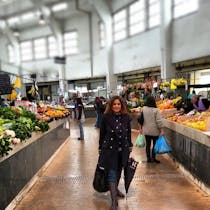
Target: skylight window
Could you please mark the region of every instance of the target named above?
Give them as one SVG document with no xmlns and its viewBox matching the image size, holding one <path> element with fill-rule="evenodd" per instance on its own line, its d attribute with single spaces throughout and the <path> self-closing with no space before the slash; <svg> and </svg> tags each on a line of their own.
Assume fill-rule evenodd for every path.
<svg viewBox="0 0 210 210">
<path fill-rule="evenodd" d="M 9 24 L 10 25 L 18 23 L 20 19 L 18 18 L 20 17 L 15 16 L 17 17 L 12 17 L 7 20 Z"/>
<path fill-rule="evenodd" d="M 199 3 L 198 0 L 174 0 L 174 18 L 177 18 L 188 14 L 193 12 L 197 11 L 199 7 Z"/>
<path fill-rule="evenodd" d="M 74 32 L 70 32 L 64 33 L 64 50 L 66 55 L 68 55 L 75 54 L 79 52 L 78 45 L 78 35 L 77 31 L 72 31 Z"/>
<path fill-rule="evenodd" d="M 49 38 L 48 36 L 48 53 L 49 57 L 53 57 L 57 55 L 57 49 L 56 40 L 54 36 L 50 36 Z"/>
<path fill-rule="evenodd" d="M 140 0 L 130 5 L 129 10 L 129 34 L 132 35 L 139 33 L 145 30 L 145 2 L 144 0 Z"/>
<path fill-rule="evenodd" d="M 126 38 L 127 34 L 126 30 L 127 24 L 126 19 L 127 21 L 127 13 L 126 9 L 124 9 L 114 14 L 113 18 L 114 34 L 114 41 L 118 41 L 122 40 Z"/>
<path fill-rule="evenodd" d="M 32 60 L 33 56 L 32 47 L 32 42 L 30 41 L 25 41 L 21 43 L 20 43 L 21 59 L 23 61 L 27 61 Z"/>
<path fill-rule="evenodd" d="M 42 59 L 47 57 L 47 52 L 46 39 L 44 38 L 40 38 L 35 40 L 34 41 L 34 47 L 35 59 Z"/>
<path fill-rule="evenodd" d="M 58 12 L 59 11 L 66 10 L 68 6 L 67 3 L 63 2 L 65 3 L 60 3 L 55 5 L 51 8 L 53 12 Z"/>
<path fill-rule="evenodd" d="M 104 23 L 100 22 L 99 25 L 99 31 L 100 45 L 101 48 L 105 47 L 105 28 Z"/>
<path fill-rule="evenodd" d="M 34 18 L 34 13 L 33 12 L 30 12 L 26 13 L 22 15 L 21 16 L 21 20 L 25 20 L 23 21 L 27 20 L 30 20 Z"/>
<path fill-rule="evenodd" d="M 149 3 L 149 25 L 150 29 L 152 27 L 154 27 L 160 24 L 160 0 L 150 0 Z"/>
<path fill-rule="evenodd" d="M 12 46 L 10 45 L 8 45 L 8 51 L 9 63 L 14 63 L 15 57 L 14 50 Z"/>
</svg>

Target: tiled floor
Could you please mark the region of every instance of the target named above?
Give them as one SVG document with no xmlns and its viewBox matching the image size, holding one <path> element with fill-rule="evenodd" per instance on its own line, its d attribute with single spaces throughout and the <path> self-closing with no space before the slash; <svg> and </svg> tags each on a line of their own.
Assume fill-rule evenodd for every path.
<svg viewBox="0 0 210 210">
<path fill-rule="evenodd" d="M 67 140 L 65 144 L 60 150 L 51 163 L 31 189 L 25 196 L 23 200 L 16 206 L 15 210 L 102 210 L 109 209 L 110 203 L 110 198 L 109 193 L 96 193 L 92 187 L 93 176 L 98 156 L 97 148 L 98 146 L 98 130 L 93 126 L 94 121 L 90 119 L 85 122 L 85 141 L 77 141 L 78 131 L 77 126 L 71 121 L 71 135 Z M 193 184 L 178 171 L 170 160 L 164 155 L 158 157 L 161 162 L 160 164 L 150 163 L 146 163 L 145 153 L 144 149 L 134 147 L 132 155 L 139 163 L 133 182 L 132 182 L 126 199 L 119 200 L 118 210 L 200 210 L 210 210 L 210 197 Z M 124 192 L 123 181 L 123 177 L 120 182 L 120 189 Z M 133 139 L 134 141 L 137 133 L 133 133 Z"/>
</svg>

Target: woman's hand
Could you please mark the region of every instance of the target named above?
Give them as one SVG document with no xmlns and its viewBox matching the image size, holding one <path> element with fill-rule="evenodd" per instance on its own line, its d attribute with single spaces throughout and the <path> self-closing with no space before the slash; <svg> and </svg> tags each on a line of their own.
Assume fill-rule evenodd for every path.
<svg viewBox="0 0 210 210">
<path fill-rule="evenodd" d="M 142 129 L 143 128 L 139 127 L 139 134 L 142 134 Z"/>
<path fill-rule="evenodd" d="M 160 129 L 160 135 L 164 136 L 162 135 L 164 135 L 164 130 L 162 129 Z"/>
</svg>

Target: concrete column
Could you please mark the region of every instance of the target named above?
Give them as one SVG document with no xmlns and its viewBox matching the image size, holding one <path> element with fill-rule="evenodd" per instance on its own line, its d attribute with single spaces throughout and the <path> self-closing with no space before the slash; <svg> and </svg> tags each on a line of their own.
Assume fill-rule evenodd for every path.
<svg viewBox="0 0 210 210">
<path fill-rule="evenodd" d="M 96 10 L 103 21 L 105 25 L 105 47 L 107 54 L 107 59 L 108 69 L 106 73 L 107 91 L 107 97 L 117 94 L 117 77 L 118 76 L 114 75 L 113 62 L 113 54 L 112 35 L 112 19 L 111 12 L 108 6 L 105 2 L 106 1 L 98 0 L 89 0 L 89 2 L 92 2 Z"/>
<path fill-rule="evenodd" d="M 20 47 L 19 43 L 14 43 L 13 46 L 14 47 L 15 59 L 14 64 L 15 62 L 15 66 L 17 66 L 18 70 L 18 76 L 20 76 L 20 78 L 23 74 L 23 69 L 21 67 L 21 58 L 20 51 Z M 26 88 L 24 83 L 23 82 L 23 78 L 21 78 L 21 83 L 20 96 L 22 97 L 26 96 Z"/>
<path fill-rule="evenodd" d="M 66 86 L 67 81 L 65 79 L 65 73 L 66 69 L 65 66 L 67 65 L 63 64 L 57 64 L 58 68 L 59 78 L 59 82 L 60 94 L 65 95 L 65 92 L 69 91 L 67 89 L 67 84 Z M 56 33 L 56 37 L 58 52 L 60 53 L 57 55 L 61 57 L 64 56 L 63 39 L 63 35 L 60 33 Z"/>
<path fill-rule="evenodd" d="M 64 56 L 63 40 L 63 36 L 60 32 L 59 34 L 55 34 L 57 43 L 57 47 L 59 54 L 58 52 L 59 56 Z"/>
<path fill-rule="evenodd" d="M 14 65 L 16 66 L 18 70 L 18 76 L 21 76 L 23 74 L 21 66 L 21 60 L 20 49 L 20 45 L 17 38 L 14 36 L 10 28 L 9 27 L 7 22 L 5 22 L 5 31 L 7 35 L 8 39 L 12 45 L 14 50 L 14 58 L 15 56 Z M 22 96 L 26 96 L 26 89 L 24 83 L 23 84 L 23 79 L 21 79 L 21 86 L 20 95 Z"/>
<path fill-rule="evenodd" d="M 117 93 L 117 77 L 118 76 L 114 75 L 113 62 L 113 53 L 112 36 L 112 23 L 111 18 L 105 22 L 105 29 L 106 45 L 105 43 L 107 53 L 107 57 L 108 69 L 106 74 L 107 88 L 107 92 L 108 96 L 116 95 Z"/>
<path fill-rule="evenodd" d="M 64 96 L 67 91 L 65 76 L 65 64 L 57 64 L 58 66 L 59 80 L 59 84 L 60 92 L 59 94 Z"/>
<path fill-rule="evenodd" d="M 172 65 L 172 8 L 172 1 L 167 0 L 163 0 L 159 2 L 161 3 L 160 4 L 161 19 L 160 32 L 161 54 L 161 79 L 164 81 L 168 81 L 173 78 L 175 77 L 175 67 L 176 66 Z"/>
</svg>

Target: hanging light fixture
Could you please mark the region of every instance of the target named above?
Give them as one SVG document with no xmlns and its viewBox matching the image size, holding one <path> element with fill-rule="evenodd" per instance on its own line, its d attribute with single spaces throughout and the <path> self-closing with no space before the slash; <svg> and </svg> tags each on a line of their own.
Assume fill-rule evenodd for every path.
<svg viewBox="0 0 210 210">
<path fill-rule="evenodd" d="M 42 25 L 46 24 L 45 23 L 44 15 L 42 14 L 40 14 L 39 20 L 39 24 Z"/>
<path fill-rule="evenodd" d="M 18 30 L 14 30 L 16 31 L 13 31 L 13 35 L 17 37 L 21 35 L 20 34 Z"/>
<path fill-rule="evenodd" d="M 14 28 L 13 31 L 13 35 L 17 37 L 20 36 L 20 33 L 18 29 L 16 28 Z"/>
</svg>

